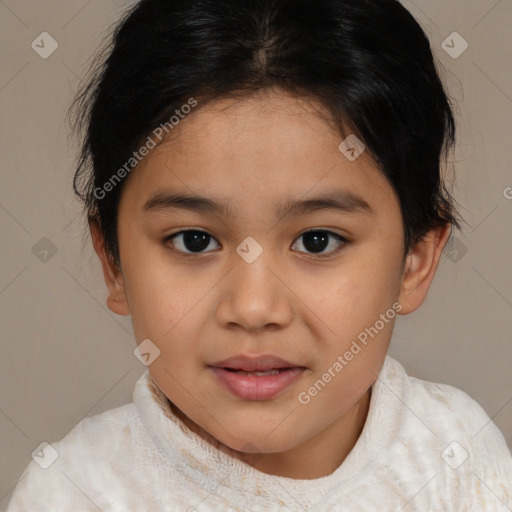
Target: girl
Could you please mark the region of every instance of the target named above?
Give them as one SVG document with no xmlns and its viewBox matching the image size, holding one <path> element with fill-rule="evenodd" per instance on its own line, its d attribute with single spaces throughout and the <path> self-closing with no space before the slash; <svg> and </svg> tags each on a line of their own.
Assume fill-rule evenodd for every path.
<svg viewBox="0 0 512 512">
<path fill-rule="evenodd" d="M 414 18 L 395 0 L 142 0 L 125 16 L 114 33 L 112 47 L 77 100 L 75 114 L 85 139 L 73 186 L 85 203 L 94 247 L 102 264 L 111 311 L 131 317 L 137 345 L 135 354 L 148 369 L 136 384 L 132 403 L 81 421 L 63 440 L 49 445 L 28 465 L 7 511 L 34 511 L 223 511 L 346 510 L 492 511 L 512 509 L 512 459 L 501 433 L 477 403 L 456 388 L 411 378 L 387 353 L 396 316 L 414 312 L 424 301 L 452 226 L 459 227 L 452 199 L 441 178 L 440 162 L 455 142 L 455 125 L 450 105 L 437 73 L 428 39 Z"/>
</svg>

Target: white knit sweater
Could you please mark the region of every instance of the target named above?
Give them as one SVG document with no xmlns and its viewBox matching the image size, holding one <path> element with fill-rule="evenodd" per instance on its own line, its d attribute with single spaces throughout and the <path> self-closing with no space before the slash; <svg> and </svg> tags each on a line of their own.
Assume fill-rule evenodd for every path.
<svg viewBox="0 0 512 512">
<path fill-rule="evenodd" d="M 387 355 L 383 369 L 373 387 L 368 417 L 360 438 L 344 462 L 329 476 L 311 480 L 299 480 L 273 476 L 260 472 L 209 443 L 186 427 L 173 413 L 165 396 L 156 386 L 147 370 L 136 384 L 133 396 L 134 402 L 83 420 L 60 441 L 52 443 L 40 456 L 44 466 L 56 451 L 59 457 L 45 470 L 36 461 L 30 461 L 13 494 L 7 512 L 29 512 L 223 511 L 329 511 L 364 512 L 411 511 L 432 512 L 493 511 L 506 512 L 512 510 L 512 458 L 501 433 L 478 404 L 461 391 L 450 386 L 431 383 L 409 377 L 398 362 Z"/>
</svg>

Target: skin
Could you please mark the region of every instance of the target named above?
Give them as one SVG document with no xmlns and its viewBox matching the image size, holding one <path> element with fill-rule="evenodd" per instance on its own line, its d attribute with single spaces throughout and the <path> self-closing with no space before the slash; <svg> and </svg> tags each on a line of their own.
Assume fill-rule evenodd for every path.
<svg viewBox="0 0 512 512">
<path fill-rule="evenodd" d="M 199 435 L 216 445 L 222 444 L 253 467 L 265 473 L 299 479 L 312 479 L 329 475 L 342 463 L 359 437 L 368 413 L 372 386 L 383 364 L 395 320 L 389 322 L 307 405 L 298 402 L 298 394 L 308 390 L 351 345 L 352 341 L 398 301 L 403 315 L 415 311 L 425 299 L 450 232 L 449 226 L 431 230 L 404 258 L 402 217 L 396 194 L 366 152 L 352 163 L 337 149 L 342 139 L 332 125 L 318 114 L 320 106 L 275 90 L 266 90 L 241 100 L 223 99 L 197 108 L 172 131 L 173 137 L 150 152 L 126 180 L 119 205 L 120 270 L 106 252 L 99 227 L 94 220 L 89 220 L 94 247 L 101 261 L 108 292 L 107 306 L 118 315 L 131 315 L 137 344 L 148 337 L 162 352 L 148 368 L 155 382 L 171 401 L 177 415 Z M 298 381 L 275 397 L 267 400 L 243 400 L 224 389 L 208 367 L 210 363 L 239 354 L 273 354 L 307 369 Z M 334 189 L 347 190 L 362 197 L 373 209 L 373 214 L 321 211 L 277 219 L 272 210 L 289 199 L 306 199 Z M 204 213 L 173 209 L 143 212 L 143 204 L 159 189 L 223 199 L 229 203 L 231 215 Z M 165 237 L 186 229 L 204 230 L 213 237 L 201 255 L 191 253 L 182 236 L 164 242 Z M 328 246 L 315 253 L 306 247 L 303 232 L 320 228 L 347 238 L 346 244 L 331 235 Z M 250 235 L 264 251 L 252 264 L 241 258 L 235 250 Z"/>
</svg>

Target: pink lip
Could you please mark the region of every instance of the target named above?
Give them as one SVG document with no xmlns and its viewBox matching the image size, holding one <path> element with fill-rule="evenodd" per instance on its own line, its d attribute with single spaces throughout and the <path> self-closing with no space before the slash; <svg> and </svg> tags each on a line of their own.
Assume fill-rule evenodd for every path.
<svg viewBox="0 0 512 512">
<path fill-rule="evenodd" d="M 221 384 L 238 397 L 248 400 L 263 400 L 272 398 L 298 380 L 306 368 L 294 364 L 272 355 L 252 356 L 239 355 L 228 359 L 214 363 L 211 368 Z M 246 375 L 229 370 L 240 370 L 248 372 L 279 370 L 279 373 L 270 375 Z"/>
<path fill-rule="evenodd" d="M 247 371 L 264 371 L 273 369 L 299 367 L 299 365 L 294 364 L 273 355 L 268 355 L 250 356 L 241 354 L 212 364 L 209 366 Z"/>
</svg>

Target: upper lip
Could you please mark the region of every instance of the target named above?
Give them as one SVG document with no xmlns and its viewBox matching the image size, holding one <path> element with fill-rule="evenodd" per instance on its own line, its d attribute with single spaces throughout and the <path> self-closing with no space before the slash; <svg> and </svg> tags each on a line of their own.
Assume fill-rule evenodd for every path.
<svg viewBox="0 0 512 512">
<path fill-rule="evenodd" d="M 301 366 L 287 361 L 273 355 L 266 355 L 252 356 L 241 354 L 214 363 L 210 366 L 222 368 L 226 368 L 245 371 L 263 371 L 275 369 L 301 367 Z"/>
</svg>

